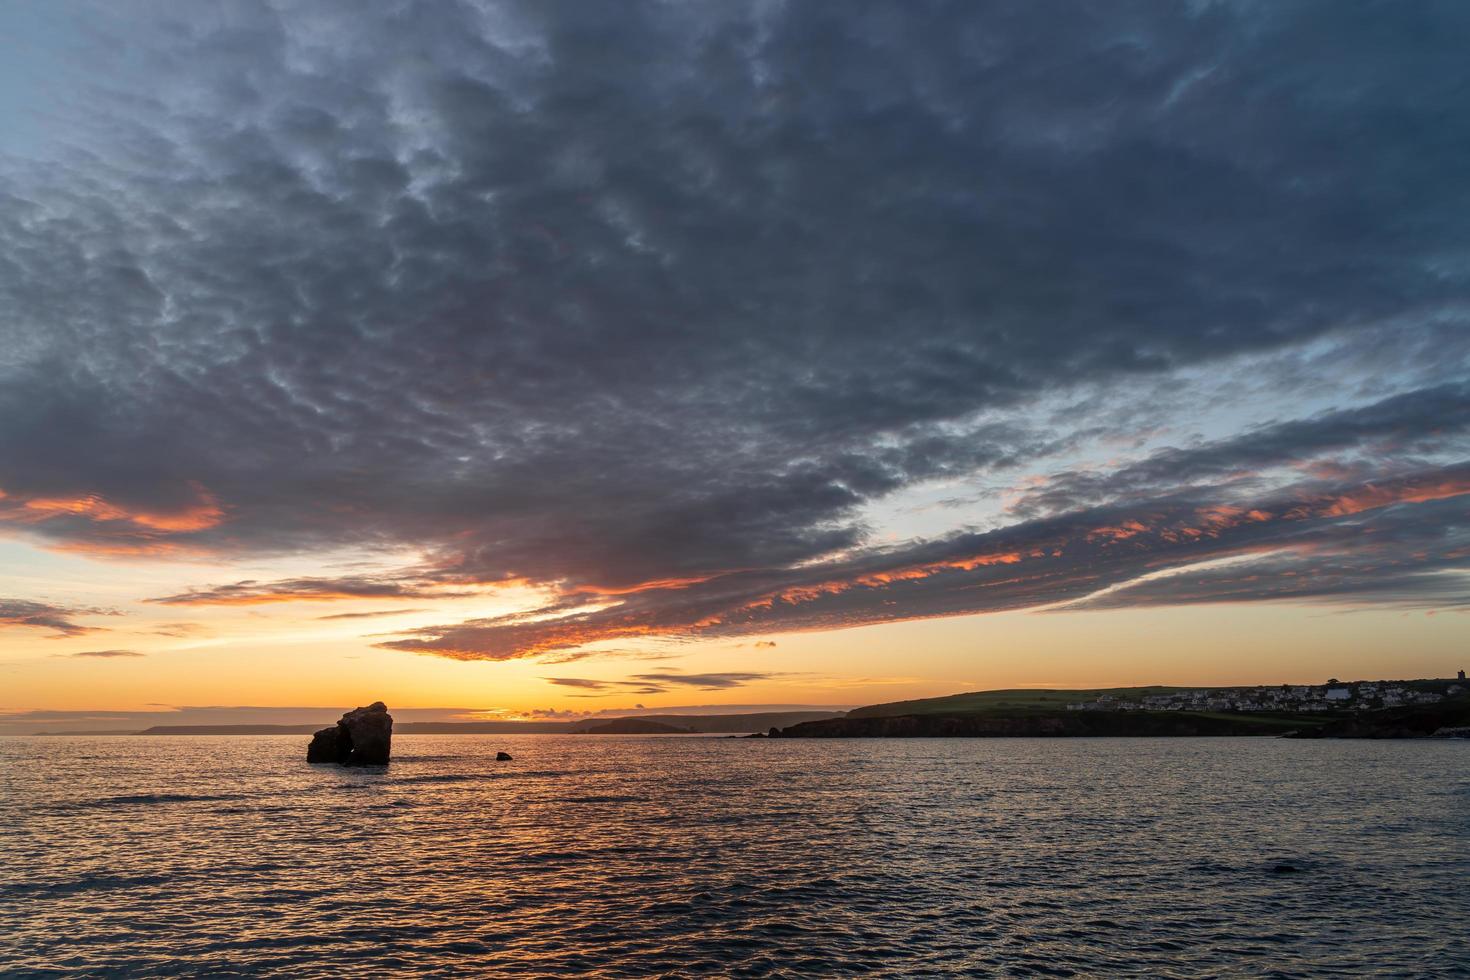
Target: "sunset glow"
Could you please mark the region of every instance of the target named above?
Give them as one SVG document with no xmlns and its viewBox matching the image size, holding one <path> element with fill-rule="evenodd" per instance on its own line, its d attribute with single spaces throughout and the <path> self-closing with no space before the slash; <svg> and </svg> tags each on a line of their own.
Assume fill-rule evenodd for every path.
<svg viewBox="0 0 1470 980">
<path fill-rule="evenodd" d="M 19 731 L 105 713 L 358 704 L 391 687 L 399 707 L 527 718 L 700 705 L 847 705 L 1006 685 L 1276 682 L 1443 671 L 1460 655 L 1470 597 L 1470 374 L 1454 200 L 1464 174 L 1451 140 L 1421 145 L 1457 108 L 1430 63 L 1366 45 L 1355 68 L 1291 39 L 1325 14 L 1163 10 L 1070 33 L 1039 13 L 837 20 L 782 7 L 651 8 L 592 29 L 565 10 L 475 3 L 409 23 L 386 7 L 238 5 L 144 5 L 134 12 L 67 5 L 10 17 L 0 148 L 0 722 Z M 1396 127 L 1372 137 L 1357 89 Z M 1030 65 L 1035 30 L 1057 61 Z"/>
</svg>

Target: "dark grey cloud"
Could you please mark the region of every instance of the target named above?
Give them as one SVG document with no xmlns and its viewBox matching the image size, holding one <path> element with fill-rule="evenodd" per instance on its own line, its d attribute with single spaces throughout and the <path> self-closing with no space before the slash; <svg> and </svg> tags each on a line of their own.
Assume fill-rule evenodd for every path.
<svg viewBox="0 0 1470 980">
<path fill-rule="evenodd" d="M 416 584 L 409 581 L 385 579 L 368 576 L 351 576 L 332 578 L 308 578 L 263 582 L 248 580 L 149 599 L 153 603 L 167 605 L 249 605 L 299 601 L 324 601 L 375 598 L 453 598 L 471 594 L 447 589 L 428 583 Z M 345 614 L 337 618 L 407 612 L 411 609 L 385 612 Z"/>
<path fill-rule="evenodd" d="M 1161 449 L 1132 464 L 1110 471 L 1075 471 L 1059 474 L 1041 487 L 1025 494 L 1011 509 L 1021 516 L 1061 512 L 1097 503 L 1160 492 L 1200 482 L 1249 481 L 1262 477 L 1262 471 L 1282 467 L 1295 467 L 1339 476 L 1382 477 L 1424 466 L 1425 459 L 1448 452 L 1456 458 L 1470 457 L 1470 383 L 1449 383 L 1390 397 L 1368 405 L 1323 413 L 1314 417 L 1259 426 L 1232 438 L 1207 442 L 1194 447 Z"/>
<path fill-rule="evenodd" d="M 0 628 L 19 627 L 50 630 L 56 639 L 103 631 L 103 628 L 80 624 L 74 621 L 78 616 L 103 615 L 110 614 L 110 611 L 93 608 L 60 606 L 36 601 L 0 598 Z"/>
<path fill-rule="evenodd" d="M 611 638 L 728 628 L 738 603 L 983 545 L 1029 550 L 1081 535 L 1080 558 L 1025 589 L 982 567 L 948 593 L 918 579 L 885 586 L 885 606 L 850 615 L 861 589 L 746 619 L 813 626 L 1072 599 L 1145 566 L 1088 557 L 1087 528 L 1234 498 L 1218 486 L 1229 473 L 1349 451 L 1361 483 L 1462 460 L 1433 439 L 1434 416 L 1464 431 L 1466 244 L 1470 10 L 1461 6 L 1286 2 L 1197 5 L 625 3 L 527 3 L 132 5 L 76 8 L 75 68 L 96 85 L 56 95 L 58 148 L 0 160 L 0 528 L 89 553 L 252 556 L 347 548 L 424 548 L 429 558 L 402 574 L 212 585 L 158 600 L 174 604 L 330 597 L 425 598 L 486 581 L 524 580 L 562 590 L 564 613 L 591 596 L 617 597 L 614 608 L 557 622 L 451 626 L 394 642 L 399 648 L 480 657 L 566 649 L 589 621 Z M 1083 386 L 1124 395 L 1226 370 L 1231 356 L 1281 357 L 1311 343 L 1360 364 L 1376 351 L 1433 348 L 1427 380 L 1385 378 L 1371 409 L 1344 394 L 1329 413 L 1154 456 L 1099 483 L 1078 474 L 1028 498 L 1016 527 L 984 541 L 965 531 L 891 553 L 874 547 L 863 509 L 926 481 L 1000 475 L 1088 444 L 1118 419 L 1055 418 L 1045 406 Z M 1142 405 L 1129 424 L 1158 425 L 1165 407 Z"/>
</svg>

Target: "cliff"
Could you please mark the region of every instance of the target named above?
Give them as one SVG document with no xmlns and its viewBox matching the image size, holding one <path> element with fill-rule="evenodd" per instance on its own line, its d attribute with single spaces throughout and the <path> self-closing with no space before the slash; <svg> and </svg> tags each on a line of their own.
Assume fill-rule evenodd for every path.
<svg viewBox="0 0 1470 980">
<path fill-rule="evenodd" d="M 868 717 L 849 717 L 804 723 L 773 732 L 770 737 L 791 738 L 872 737 L 964 737 L 1219 736 L 1278 735 L 1283 731 L 1281 719 L 1182 712 L 1075 712 L 1066 711 L 1017 714 L 911 715 Z"/>
<path fill-rule="evenodd" d="M 1461 697 L 1430 705 L 1409 706 L 1366 712 L 1331 722 L 1317 728 L 1293 733 L 1292 738 L 1346 738 L 1391 739 L 1434 737 L 1437 733 L 1442 736 L 1466 737 L 1460 733 L 1470 728 L 1470 697 Z"/>
</svg>

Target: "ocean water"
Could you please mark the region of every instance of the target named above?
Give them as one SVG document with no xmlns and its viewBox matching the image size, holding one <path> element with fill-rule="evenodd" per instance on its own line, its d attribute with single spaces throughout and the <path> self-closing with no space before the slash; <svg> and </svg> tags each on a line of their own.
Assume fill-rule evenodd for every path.
<svg viewBox="0 0 1470 980">
<path fill-rule="evenodd" d="M 304 764 L 305 737 L 0 737 L 0 975 L 554 976 L 763 975 L 1272 976 L 1470 976 L 1470 742 L 1297 742 L 1265 739 L 1051 740 L 774 740 L 569 736 L 398 736 L 390 767 L 365 771 Z"/>
</svg>

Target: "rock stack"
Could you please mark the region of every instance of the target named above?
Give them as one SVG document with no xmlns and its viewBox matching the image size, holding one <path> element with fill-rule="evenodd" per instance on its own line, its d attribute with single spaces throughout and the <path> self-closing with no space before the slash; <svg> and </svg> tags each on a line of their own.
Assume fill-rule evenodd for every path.
<svg viewBox="0 0 1470 980">
<path fill-rule="evenodd" d="M 344 714 L 334 726 L 320 730 L 314 734 L 307 753 L 308 763 L 334 763 L 345 766 L 388 764 L 391 746 L 392 720 L 383 702 L 375 702 L 369 706 L 357 708 Z"/>
</svg>

